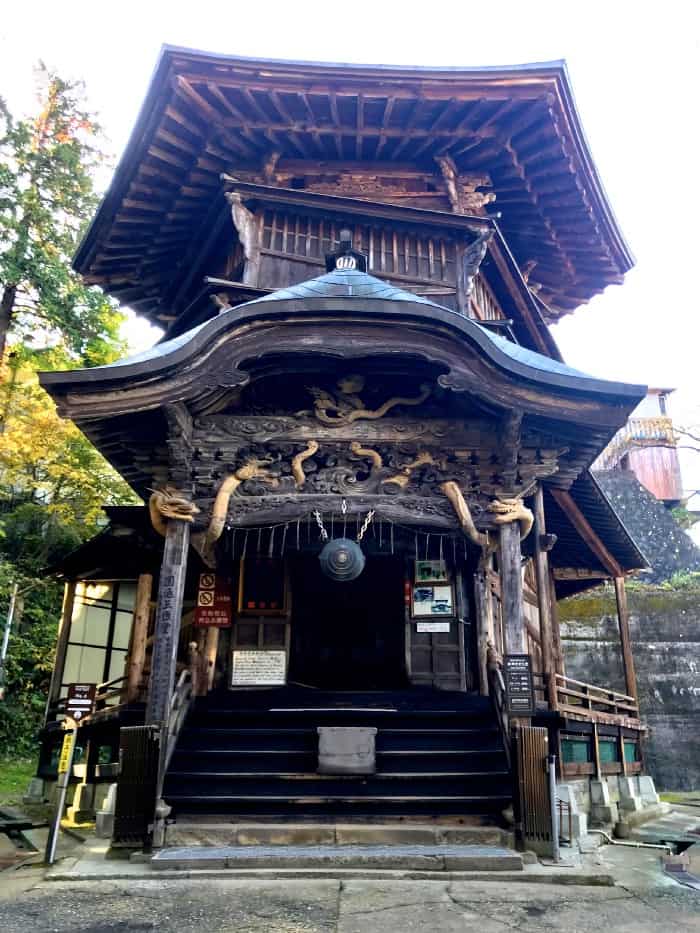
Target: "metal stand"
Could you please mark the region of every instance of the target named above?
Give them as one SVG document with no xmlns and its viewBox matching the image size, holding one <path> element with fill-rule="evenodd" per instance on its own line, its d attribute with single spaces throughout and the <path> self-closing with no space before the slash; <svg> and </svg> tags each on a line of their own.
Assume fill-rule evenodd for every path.
<svg viewBox="0 0 700 933">
<path fill-rule="evenodd" d="M 548 758 L 549 790 L 551 822 L 552 844 L 552 855 L 554 862 L 560 862 L 559 824 L 556 789 L 556 756 L 551 754 Z"/>
<path fill-rule="evenodd" d="M 77 735 L 77 724 L 72 720 L 66 719 L 67 728 L 65 734 L 58 767 L 57 796 L 56 810 L 49 831 L 45 853 L 45 864 L 52 865 L 55 860 L 55 855 L 60 825 L 64 810 L 67 790 L 72 772 L 73 760 Z"/>
</svg>

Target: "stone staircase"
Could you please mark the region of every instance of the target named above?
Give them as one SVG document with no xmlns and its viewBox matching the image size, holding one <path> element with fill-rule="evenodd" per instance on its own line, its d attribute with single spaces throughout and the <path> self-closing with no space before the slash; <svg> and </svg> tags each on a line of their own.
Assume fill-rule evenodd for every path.
<svg viewBox="0 0 700 933">
<path fill-rule="evenodd" d="M 511 802 L 511 777 L 493 710 L 486 697 L 421 689 L 376 693 L 339 693 L 289 688 L 241 693 L 220 691 L 195 701 L 182 731 L 165 780 L 164 799 L 173 807 L 173 818 L 179 822 L 217 815 L 222 822 L 258 818 L 292 820 L 459 816 L 476 813 L 496 818 Z M 376 727 L 377 769 L 371 776 L 317 774 L 318 726 Z"/>
</svg>

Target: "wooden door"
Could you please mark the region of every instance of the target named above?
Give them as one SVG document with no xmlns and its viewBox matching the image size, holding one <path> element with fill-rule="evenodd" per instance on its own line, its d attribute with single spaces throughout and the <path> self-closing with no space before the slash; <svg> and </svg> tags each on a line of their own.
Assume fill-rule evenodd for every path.
<svg viewBox="0 0 700 933">
<path fill-rule="evenodd" d="M 430 686 L 445 690 L 466 691 L 469 679 L 468 674 L 465 629 L 468 622 L 468 603 L 465 598 L 462 575 L 455 574 L 455 612 L 451 617 L 440 619 L 441 627 L 450 627 L 447 631 L 433 632 L 422 630 L 428 628 L 431 624 L 412 616 L 411 590 L 412 586 L 413 562 L 407 564 L 406 597 L 406 661 L 410 683 L 417 685 Z"/>
</svg>

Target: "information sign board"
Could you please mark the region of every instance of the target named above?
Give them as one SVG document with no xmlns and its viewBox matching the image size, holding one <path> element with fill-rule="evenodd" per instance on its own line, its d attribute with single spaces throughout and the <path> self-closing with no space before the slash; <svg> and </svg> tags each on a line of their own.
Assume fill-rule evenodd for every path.
<svg viewBox="0 0 700 933">
<path fill-rule="evenodd" d="M 417 621 L 416 626 L 416 631 L 419 633 L 450 633 L 450 621 L 430 622 Z"/>
<path fill-rule="evenodd" d="M 76 683 L 68 685 L 65 712 L 67 716 L 78 722 L 93 712 L 94 708 L 96 692 L 96 685 L 83 683 L 79 684 Z"/>
<path fill-rule="evenodd" d="M 68 771 L 70 767 L 73 749 L 73 745 L 75 736 L 73 731 L 65 732 L 62 745 L 57 768 L 58 774 L 62 774 Z"/>
<path fill-rule="evenodd" d="M 213 626 L 221 628 L 228 627 L 232 624 L 232 584 L 229 578 L 210 572 L 200 573 L 194 620 L 195 626 Z"/>
<path fill-rule="evenodd" d="M 521 654 L 509 654 L 504 656 L 504 674 L 508 711 L 510 715 L 526 717 L 534 715 L 535 711 L 535 701 L 531 659 L 529 655 Z"/>
<path fill-rule="evenodd" d="M 244 650 L 238 649 L 233 651 L 231 686 L 282 685 L 286 683 L 286 652 L 282 650 Z"/>
</svg>

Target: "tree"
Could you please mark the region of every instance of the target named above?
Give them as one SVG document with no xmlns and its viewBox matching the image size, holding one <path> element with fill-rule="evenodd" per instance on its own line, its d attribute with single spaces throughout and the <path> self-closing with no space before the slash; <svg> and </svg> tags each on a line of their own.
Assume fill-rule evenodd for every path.
<svg viewBox="0 0 700 933">
<path fill-rule="evenodd" d="M 0 447 L 0 499 L 4 513 L 0 521 L 1 547 L 6 557 L 27 571 L 38 572 L 97 531 L 104 523 L 103 504 L 132 504 L 138 501 L 127 485 L 72 422 L 59 418 L 52 400 L 39 386 L 32 364 L 15 365 L 11 377 L 5 384 L 12 390 L 6 405 L 5 429 Z M 44 368 L 57 368 L 58 350 L 40 354 L 39 364 Z"/>
<path fill-rule="evenodd" d="M 93 180 L 95 169 L 105 160 L 99 148 L 100 128 L 85 108 L 83 84 L 66 81 L 40 65 L 40 109 L 35 118 L 16 120 L 0 98 L 0 361 L 4 356 L 9 333 L 15 335 L 17 344 L 36 344 L 35 335 L 40 334 L 39 346 L 60 344 L 75 361 L 90 365 L 118 356 L 123 349 L 118 334 L 122 319 L 115 303 L 96 287 L 88 287 L 70 267 L 70 259 L 80 239 L 85 220 L 93 214 L 97 201 Z"/>
<path fill-rule="evenodd" d="M 65 81 L 41 67 L 41 106 L 37 117 L 16 121 L 0 100 L 0 512 L 0 619 L 4 617 L 13 584 L 26 592 L 24 607 L 12 629 L 6 674 L 6 697 L 0 705 L 0 754 L 30 752 L 42 719 L 61 603 L 61 584 L 46 570 L 105 524 L 102 505 L 137 502 L 133 492 L 74 425 L 59 418 L 53 402 L 38 384 L 36 369 L 64 369 L 110 362 L 124 352 L 119 333 L 123 318 L 115 303 L 96 288 L 86 287 L 70 267 L 70 259 L 80 238 L 84 221 L 92 215 L 97 202 L 92 178 L 103 157 L 98 148 L 99 128 L 84 106 L 82 86 Z"/>
</svg>

